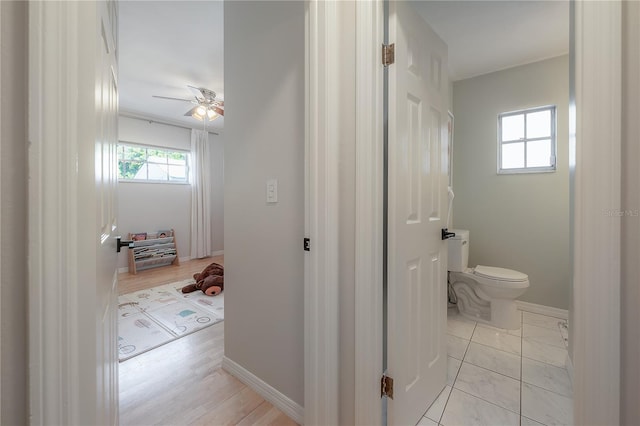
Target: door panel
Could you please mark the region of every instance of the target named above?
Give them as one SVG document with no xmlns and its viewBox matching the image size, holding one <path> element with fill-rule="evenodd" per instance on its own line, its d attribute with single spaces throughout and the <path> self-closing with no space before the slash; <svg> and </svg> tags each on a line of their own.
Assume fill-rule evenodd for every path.
<svg viewBox="0 0 640 426">
<path fill-rule="evenodd" d="M 117 186 L 117 139 L 118 101 L 116 32 L 117 24 L 117 3 L 111 0 L 97 2 L 96 67 L 96 113 L 95 162 L 96 232 L 98 236 L 98 243 L 96 265 L 96 330 L 97 346 L 96 350 L 97 362 L 97 418 L 99 423 L 115 425 L 118 421 L 117 294 L 117 254 L 113 244 L 117 231 Z"/>
<path fill-rule="evenodd" d="M 411 8 L 408 2 L 394 1 L 389 3 L 389 28 L 390 42 L 395 43 L 396 61 L 389 69 L 388 212 L 388 373 L 394 379 L 394 399 L 388 401 L 388 425 L 416 424 L 446 384 L 446 247 L 440 236 L 440 229 L 445 227 L 446 209 L 448 162 L 446 118 L 448 101 L 446 71 L 447 50 L 444 43 Z"/>
</svg>

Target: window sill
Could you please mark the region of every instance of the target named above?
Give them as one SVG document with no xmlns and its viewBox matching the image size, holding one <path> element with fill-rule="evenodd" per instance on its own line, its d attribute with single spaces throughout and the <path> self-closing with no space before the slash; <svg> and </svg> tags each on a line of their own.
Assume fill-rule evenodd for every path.
<svg viewBox="0 0 640 426">
<path fill-rule="evenodd" d="M 558 170 L 554 167 L 552 168 L 537 168 L 515 169 L 510 169 L 498 170 L 497 174 L 500 175 L 526 174 L 549 173 L 553 173 Z"/>
<path fill-rule="evenodd" d="M 130 180 L 120 179 L 119 178 L 118 183 L 128 183 L 149 184 L 161 184 L 176 185 L 180 185 L 191 186 L 191 182 L 183 182 L 167 181 L 163 181 L 141 180 Z"/>
</svg>

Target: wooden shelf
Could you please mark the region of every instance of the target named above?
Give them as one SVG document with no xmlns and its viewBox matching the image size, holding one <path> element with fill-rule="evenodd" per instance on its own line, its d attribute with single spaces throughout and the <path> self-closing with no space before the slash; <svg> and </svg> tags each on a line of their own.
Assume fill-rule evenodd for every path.
<svg viewBox="0 0 640 426">
<path fill-rule="evenodd" d="M 138 271 L 159 267 L 171 265 L 179 265 L 179 259 L 177 247 L 175 231 L 171 229 L 171 236 L 160 238 L 149 238 L 142 240 L 135 240 L 133 244 L 133 249 L 128 250 L 129 256 L 129 272 L 136 275 Z M 133 240 L 135 236 L 140 234 L 129 233 L 129 239 Z"/>
</svg>

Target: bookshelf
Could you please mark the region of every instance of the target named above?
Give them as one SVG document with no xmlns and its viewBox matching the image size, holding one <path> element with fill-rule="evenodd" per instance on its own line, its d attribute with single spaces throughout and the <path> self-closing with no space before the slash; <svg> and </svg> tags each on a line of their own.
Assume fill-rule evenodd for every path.
<svg viewBox="0 0 640 426">
<path fill-rule="evenodd" d="M 134 241 L 133 248 L 128 251 L 129 261 L 129 272 L 136 275 L 138 271 L 159 267 L 171 265 L 179 265 L 179 259 L 174 229 L 172 229 L 167 231 L 160 231 L 157 233 L 129 233 L 129 239 Z"/>
</svg>

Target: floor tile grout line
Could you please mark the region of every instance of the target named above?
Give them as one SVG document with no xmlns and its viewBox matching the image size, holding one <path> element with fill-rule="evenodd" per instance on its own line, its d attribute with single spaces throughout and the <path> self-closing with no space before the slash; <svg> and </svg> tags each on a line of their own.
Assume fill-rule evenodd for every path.
<svg viewBox="0 0 640 426">
<path fill-rule="evenodd" d="M 533 358 L 529 357 L 531 356 L 526 356 L 522 355 L 522 357 L 527 359 L 530 360 L 540 363 L 557 368 L 564 369 L 566 370 L 566 367 L 564 367 L 552 364 L 548 362 L 543 361 Z"/>
<path fill-rule="evenodd" d="M 495 403 L 467 392 L 458 388 L 453 388 L 452 386 L 452 393 L 454 389 L 458 391 L 466 394 L 472 397 L 480 400 L 487 403 L 500 408 L 509 412 L 517 415 L 520 416 L 520 414 L 515 411 L 512 410 L 499 405 Z"/>
<path fill-rule="evenodd" d="M 521 337 L 522 331 L 519 336 L 518 334 L 509 333 L 508 329 L 503 329 L 486 324 L 482 323 L 478 323 L 478 326 L 485 329 L 497 331 L 506 335 L 509 335 L 517 337 Z M 519 329 L 522 330 L 522 329 L 523 328 Z"/>
<path fill-rule="evenodd" d="M 515 380 L 520 380 L 522 379 L 517 379 L 500 372 L 481 366 L 469 361 L 466 361 L 466 357 L 468 353 L 471 343 L 472 343 L 501 352 L 507 354 L 522 358 L 522 354 L 517 354 L 499 349 L 492 346 L 486 345 L 469 339 L 463 356 L 462 363 L 466 362 L 477 367 L 511 378 Z M 479 324 L 476 324 L 476 328 L 477 326 L 483 327 Z M 459 360 L 459 359 L 452 356 L 450 357 Z M 519 336 L 513 336 L 516 337 L 521 337 Z M 457 335 L 453 337 L 458 337 Z M 474 331 L 475 333 L 475 326 Z M 522 340 L 521 345 L 522 347 Z"/>
<path fill-rule="evenodd" d="M 521 356 L 521 354 L 518 354 L 500 349 L 493 346 L 487 345 L 476 341 L 472 341 L 470 342 L 476 344 L 489 348 L 508 354 L 516 356 Z M 514 337 L 518 337 L 520 336 L 516 336 Z"/>
<path fill-rule="evenodd" d="M 471 340 L 469 340 L 459 367 L 458 368 L 456 375 L 451 385 L 451 389 L 448 395 L 438 421 L 437 420 L 438 425 L 440 425 L 448 404 L 450 398 L 457 380 L 465 358 L 469 347 L 471 342 Z M 475 330 L 477 326 L 477 322 L 475 325 L 474 323 L 474 329 L 471 336 L 472 337 Z"/>
<path fill-rule="evenodd" d="M 546 391 L 565 398 L 572 399 L 573 401 L 573 395 L 571 396 L 564 395 L 559 393 L 542 387 L 528 382 L 524 382 L 524 380 L 522 383 L 527 385 L 533 387 Z"/>
<path fill-rule="evenodd" d="M 500 372 L 489 369 L 489 368 L 474 364 L 474 363 L 464 360 L 463 360 L 461 365 L 465 363 L 466 363 L 475 367 L 506 377 L 517 381 L 520 381 L 520 379 L 517 379 Z"/>
<path fill-rule="evenodd" d="M 487 400 L 455 387 L 456 382 L 460 373 L 460 369 L 462 368 L 462 364 L 466 362 L 479 368 L 496 373 L 509 378 L 516 380 L 509 376 L 487 369 L 483 367 L 477 366 L 465 360 L 471 341 L 469 341 L 468 345 L 457 373 L 454 381 L 451 387 L 451 392 L 450 392 L 439 420 L 437 424 L 440 424 L 445 411 L 452 393 L 454 389 L 464 393 L 478 399 L 513 413 L 519 415 L 521 414 L 514 411 Z M 476 328 L 478 325 L 476 323 Z M 475 327 L 474 330 L 475 333 Z"/>
<path fill-rule="evenodd" d="M 562 346 L 554 345 L 542 342 L 538 340 L 533 339 L 530 337 L 523 337 L 523 339 L 525 339 L 530 342 L 532 342 L 543 345 L 548 346 L 559 349 L 563 350 L 567 350 L 565 346 Z"/>
<path fill-rule="evenodd" d="M 527 356 L 522 355 L 523 358 L 547 365 L 558 368 L 564 368 L 566 371 L 566 368 L 561 366 L 555 365 L 548 362 L 546 362 Z"/>
</svg>

